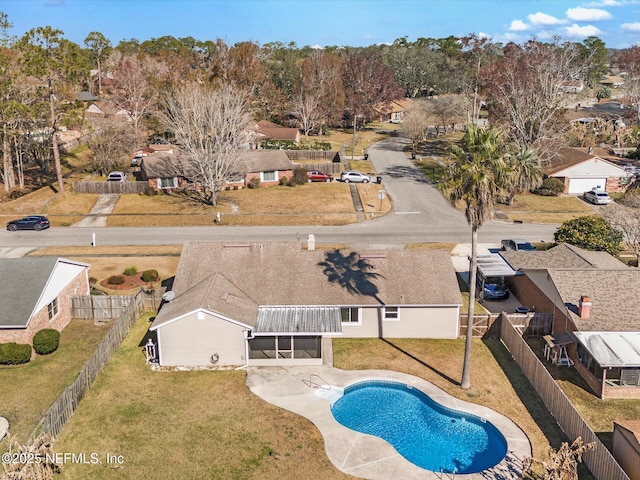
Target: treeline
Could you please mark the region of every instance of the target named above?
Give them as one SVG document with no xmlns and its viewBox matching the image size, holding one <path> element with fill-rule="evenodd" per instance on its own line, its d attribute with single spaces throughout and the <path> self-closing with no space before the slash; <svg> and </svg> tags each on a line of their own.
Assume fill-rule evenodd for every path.
<svg viewBox="0 0 640 480">
<path fill-rule="evenodd" d="M 60 190 L 64 189 L 57 133 L 65 129 L 83 130 L 94 155 L 96 170 L 107 171 L 115 156 L 146 144 L 149 134 L 160 136 L 165 133 L 158 116 L 167 94 L 188 83 L 219 87 L 227 85 L 249 92 L 253 117 L 300 128 L 305 135 L 376 118 L 376 106 L 401 98 L 441 98 L 436 114 L 444 117 L 454 104 L 458 116 L 470 122 L 478 117 L 481 104 L 487 107 L 492 122 L 504 124 L 510 136 L 524 147 L 539 147 L 540 139 L 548 139 L 558 123 L 561 85 L 576 80 L 594 88 L 613 60 L 636 74 L 640 65 L 638 46 L 611 57 L 603 41 L 592 36 L 581 43 L 555 41 L 544 43 L 533 40 L 523 45 L 497 44 L 477 36 L 417 39 L 414 43 L 402 37 L 390 44 L 358 48 L 333 46 L 319 49 L 275 42 L 262 45 L 249 41 L 228 45 L 220 39 L 204 40 L 166 36 L 141 42 L 133 38 L 115 45 L 100 32 L 91 32 L 80 46 L 66 39 L 62 31 L 49 27 L 36 27 L 19 38 L 12 37 L 10 19 L 0 11 L 0 148 L 3 154 L 2 179 L 6 192 L 24 185 L 24 166 L 32 165 L 56 175 Z M 88 124 L 85 114 L 87 104 L 77 97 L 77 92 L 89 92 L 113 109 L 101 121 Z"/>
</svg>

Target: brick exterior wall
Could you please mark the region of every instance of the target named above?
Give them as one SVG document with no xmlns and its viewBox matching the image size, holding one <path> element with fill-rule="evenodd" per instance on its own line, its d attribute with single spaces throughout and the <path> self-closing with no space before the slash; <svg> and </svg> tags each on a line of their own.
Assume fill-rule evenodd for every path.
<svg viewBox="0 0 640 480">
<path fill-rule="evenodd" d="M 183 177 L 178 177 L 178 186 L 171 188 L 163 188 L 159 185 L 161 185 L 161 179 L 157 178 L 151 178 L 147 180 L 149 187 L 154 190 L 160 193 L 165 192 L 170 192 L 178 190 L 182 190 L 186 189 L 190 185 L 188 181 Z"/>
<path fill-rule="evenodd" d="M 279 185 L 280 179 L 285 176 L 287 179 L 291 179 L 293 175 L 293 170 L 278 170 L 276 176 L 276 181 L 261 181 L 260 186 L 270 186 Z M 252 179 L 255 178 L 261 179 L 261 172 L 251 172 L 246 175 L 244 183 L 247 187 Z"/>
<path fill-rule="evenodd" d="M 71 319 L 71 309 L 70 296 L 77 295 L 89 295 L 88 271 L 85 269 L 74 278 L 58 295 L 58 314 L 50 321 L 48 315 L 48 311 L 46 305 L 33 316 L 26 329 L 9 329 L 11 330 L 0 329 L 0 343 L 6 343 L 11 342 L 32 344 L 33 336 L 40 330 L 46 328 L 52 328 L 61 332 L 68 324 Z"/>
</svg>

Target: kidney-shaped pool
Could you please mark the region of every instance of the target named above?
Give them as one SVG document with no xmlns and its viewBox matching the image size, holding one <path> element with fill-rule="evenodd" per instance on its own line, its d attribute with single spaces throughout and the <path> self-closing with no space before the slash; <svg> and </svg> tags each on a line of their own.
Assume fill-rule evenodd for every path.
<svg viewBox="0 0 640 480">
<path fill-rule="evenodd" d="M 345 387 L 343 396 L 336 400 L 331 409 L 336 420 L 345 426 L 359 432 L 377 436 L 387 441 L 405 458 L 416 465 L 429 471 L 463 474 L 477 473 L 490 468 L 501 462 L 507 452 L 507 441 L 497 428 L 481 417 L 444 407 L 419 390 L 402 383 L 380 380 L 368 380 Z"/>
</svg>

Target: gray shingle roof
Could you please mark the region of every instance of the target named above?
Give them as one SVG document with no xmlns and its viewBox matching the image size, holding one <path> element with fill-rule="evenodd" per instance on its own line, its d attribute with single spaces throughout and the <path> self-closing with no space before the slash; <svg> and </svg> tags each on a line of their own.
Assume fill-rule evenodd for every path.
<svg viewBox="0 0 640 480">
<path fill-rule="evenodd" d="M 58 260 L 58 257 L 27 257 L 12 259 L 0 259 L 0 328 L 17 327 L 26 327 L 33 313 L 39 299 L 49 279 Z"/>
<path fill-rule="evenodd" d="M 357 252 L 349 250 L 315 251 L 303 250 L 298 242 L 282 243 L 255 243 L 232 246 L 219 243 L 187 243 L 183 249 L 173 289 L 179 295 L 195 285 L 215 271 L 220 272 L 241 290 L 262 306 L 354 306 L 377 305 L 381 302 L 388 305 L 461 305 L 461 296 L 448 251 L 442 250 L 395 250 L 368 252 Z"/>
<path fill-rule="evenodd" d="M 500 255 L 516 270 L 522 270 L 530 268 L 539 269 L 543 268 L 556 269 L 598 269 L 602 268 L 626 270 L 627 266 L 606 252 L 590 251 L 566 243 L 562 243 L 545 251 L 508 251 L 500 252 Z"/>
</svg>

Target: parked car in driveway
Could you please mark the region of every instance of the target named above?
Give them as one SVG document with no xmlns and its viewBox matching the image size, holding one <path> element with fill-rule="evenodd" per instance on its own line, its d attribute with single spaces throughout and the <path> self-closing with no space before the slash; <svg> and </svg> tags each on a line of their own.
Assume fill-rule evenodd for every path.
<svg viewBox="0 0 640 480">
<path fill-rule="evenodd" d="M 611 203 L 612 201 L 611 197 L 606 192 L 602 190 L 593 189 L 588 191 L 584 192 L 583 196 L 584 200 L 596 205 L 605 205 Z"/>
<path fill-rule="evenodd" d="M 347 183 L 351 182 L 358 183 L 368 183 L 372 180 L 369 176 L 356 171 L 349 171 L 351 170 L 342 172 L 340 177 L 340 181 Z"/>
<path fill-rule="evenodd" d="M 333 176 L 316 170 L 311 170 L 307 172 L 308 182 L 330 182 L 333 180 Z"/>
<path fill-rule="evenodd" d="M 518 251 L 534 251 L 535 247 L 529 242 L 525 240 L 513 239 L 505 239 L 501 241 L 501 247 L 503 251 L 509 250 Z"/>
<path fill-rule="evenodd" d="M 107 181 L 114 182 L 122 182 L 126 181 L 126 176 L 124 172 L 118 171 L 114 171 L 116 172 L 110 172 L 108 176 Z"/>
<path fill-rule="evenodd" d="M 50 227 L 50 223 L 48 219 L 44 216 L 38 215 L 32 215 L 20 219 L 11 221 L 7 223 L 6 227 L 8 231 L 25 230 L 32 230 L 39 231 Z"/>
</svg>

